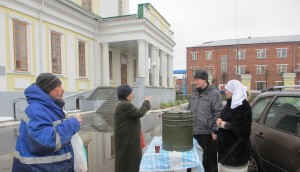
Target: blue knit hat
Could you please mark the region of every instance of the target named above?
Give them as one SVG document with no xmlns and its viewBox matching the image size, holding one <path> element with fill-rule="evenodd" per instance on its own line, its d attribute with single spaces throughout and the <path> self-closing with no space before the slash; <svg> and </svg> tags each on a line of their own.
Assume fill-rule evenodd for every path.
<svg viewBox="0 0 300 172">
<path fill-rule="evenodd" d="M 123 85 L 118 86 L 117 91 L 118 98 L 122 99 L 126 99 L 132 92 L 133 91 L 131 87 L 130 86 L 126 84 L 121 84 Z"/>
</svg>

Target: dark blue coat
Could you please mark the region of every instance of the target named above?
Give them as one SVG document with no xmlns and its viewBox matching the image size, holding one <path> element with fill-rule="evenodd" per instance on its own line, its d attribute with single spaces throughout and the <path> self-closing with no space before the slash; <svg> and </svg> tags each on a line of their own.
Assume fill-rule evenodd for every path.
<svg viewBox="0 0 300 172">
<path fill-rule="evenodd" d="M 80 125 L 76 118 L 70 118 L 65 121 L 65 115 L 61 107 L 58 106 L 49 95 L 43 92 L 37 85 L 33 84 L 25 90 L 25 95 L 29 104 L 25 110 L 27 117 L 21 120 L 18 137 L 17 136 L 15 155 L 12 170 L 14 172 L 40 171 L 47 172 L 73 172 L 73 151 L 70 143 L 73 135 L 79 131 Z"/>
</svg>

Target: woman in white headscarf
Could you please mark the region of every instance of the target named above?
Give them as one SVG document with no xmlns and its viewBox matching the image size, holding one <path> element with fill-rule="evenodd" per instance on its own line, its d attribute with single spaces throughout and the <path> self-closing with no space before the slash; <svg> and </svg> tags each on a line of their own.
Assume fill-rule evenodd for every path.
<svg viewBox="0 0 300 172">
<path fill-rule="evenodd" d="M 218 151 L 218 172 L 247 172 L 247 165 L 250 155 L 251 147 L 250 138 L 252 118 L 252 111 L 249 103 L 247 100 L 247 87 L 243 86 L 240 81 L 236 80 L 230 80 L 225 87 L 225 94 L 227 99 L 227 103 L 222 112 L 220 118 L 217 119 L 217 125 L 219 126 L 218 133 L 217 143 Z"/>
</svg>

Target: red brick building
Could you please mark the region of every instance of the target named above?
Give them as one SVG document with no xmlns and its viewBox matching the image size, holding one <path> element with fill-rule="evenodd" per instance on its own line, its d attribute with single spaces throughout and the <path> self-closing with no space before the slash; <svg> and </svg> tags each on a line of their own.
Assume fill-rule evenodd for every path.
<svg viewBox="0 0 300 172">
<path fill-rule="evenodd" d="M 254 38 L 232 39 L 208 42 L 198 45 L 186 48 L 187 50 L 187 92 L 191 93 L 193 85 L 193 80 L 194 72 L 198 69 L 206 70 L 210 75 L 212 80 L 211 81 L 214 85 L 220 89 L 223 89 L 223 86 L 228 80 L 235 79 L 241 80 L 241 75 L 248 74 L 252 75 L 251 84 L 251 90 L 262 90 L 269 87 L 279 85 L 283 85 L 283 73 L 295 73 L 295 84 L 299 84 L 300 66 L 300 35 L 296 35 L 292 36 L 260 37 Z M 239 58 L 237 58 L 237 52 L 239 52 Z"/>
<path fill-rule="evenodd" d="M 179 78 L 177 79 L 176 80 L 176 87 L 175 85 L 176 89 L 176 93 L 178 94 L 182 94 L 183 92 L 184 86 L 183 79 Z"/>
</svg>

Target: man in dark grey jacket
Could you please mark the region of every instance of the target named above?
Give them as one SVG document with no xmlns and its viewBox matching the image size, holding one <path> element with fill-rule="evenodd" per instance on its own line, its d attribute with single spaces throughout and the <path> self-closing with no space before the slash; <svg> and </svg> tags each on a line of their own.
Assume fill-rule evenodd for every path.
<svg viewBox="0 0 300 172">
<path fill-rule="evenodd" d="M 196 70 L 194 77 L 196 88 L 194 89 L 189 101 L 188 108 L 192 113 L 194 117 L 194 137 L 202 148 L 204 152 L 203 155 L 203 165 L 206 172 L 212 172 L 217 171 L 217 152 L 216 148 L 217 130 L 217 126 L 216 121 L 220 114 L 223 108 L 223 103 L 222 97 L 220 93 L 214 86 L 209 84 L 208 79 L 208 75 L 206 71 L 202 70 Z"/>
</svg>

